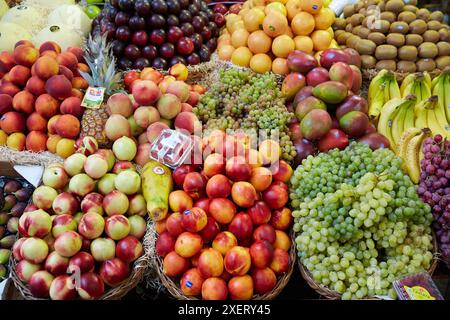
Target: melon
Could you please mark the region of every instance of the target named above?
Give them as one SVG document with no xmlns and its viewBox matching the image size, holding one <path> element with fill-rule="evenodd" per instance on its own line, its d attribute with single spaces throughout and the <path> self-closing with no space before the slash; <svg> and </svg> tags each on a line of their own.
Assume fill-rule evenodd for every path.
<svg viewBox="0 0 450 320">
<path fill-rule="evenodd" d="M 82 9 L 79 5 L 62 5 L 51 12 L 48 17 L 48 25 L 58 25 L 62 24 L 66 25 L 75 30 L 81 31 L 84 36 L 87 36 L 91 30 L 91 20 Z"/>
<path fill-rule="evenodd" d="M 15 44 L 20 40 L 31 40 L 32 36 L 28 31 L 21 26 L 13 23 L 3 22 L 0 21 L 0 52 L 7 51 L 12 53 L 14 49 Z"/>
<path fill-rule="evenodd" d="M 62 51 L 66 51 L 69 47 L 82 47 L 84 42 L 83 37 L 80 31 L 75 30 L 66 25 L 62 24 L 57 24 L 53 25 L 49 25 L 43 29 L 33 38 L 33 42 L 36 47 L 40 47 L 41 44 L 47 41 L 53 41 L 59 44 L 62 50 Z"/>
<path fill-rule="evenodd" d="M 41 12 L 37 9 L 31 6 L 24 5 L 20 5 L 10 9 L 6 12 L 2 18 L 1 22 L 6 22 L 15 24 L 19 25 L 25 29 L 31 34 L 37 29 L 41 28 L 45 23 L 45 19 Z M 18 41 L 23 39 L 17 39 Z"/>
<path fill-rule="evenodd" d="M 0 0 L 0 17 L 1 19 L 3 15 L 7 12 L 9 8 L 5 0 Z"/>
</svg>

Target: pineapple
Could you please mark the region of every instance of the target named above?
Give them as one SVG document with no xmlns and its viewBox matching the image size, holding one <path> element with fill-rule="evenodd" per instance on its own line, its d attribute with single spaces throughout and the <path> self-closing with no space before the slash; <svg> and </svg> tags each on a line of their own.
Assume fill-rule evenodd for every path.
<svg viewBox="0 0 450 320">
<path fill-rule="evenodd" d="M 120 90 L 121 73 L 116 73 L 116 59 L 113 54 L 110 45 L 106 41 L 106 36 L 96 35 L 89 37 L 86 48 L 85 60 L 91 70 L 91 74 L 81 72 L 81 74 L 91 87 L 102 87 L 106 88 L 104 101 L 106 101 L 113 94 Z M 86 108 L 81 121 L 81 137 L 90 136 L 94 137 L 97 141 L 100 147 L 107 147 L 110 143 L 106 137 L 105 126 L 109 116 L 106 110 L 106 104 L 104 103 L 97 109 Z"/>
</svg>

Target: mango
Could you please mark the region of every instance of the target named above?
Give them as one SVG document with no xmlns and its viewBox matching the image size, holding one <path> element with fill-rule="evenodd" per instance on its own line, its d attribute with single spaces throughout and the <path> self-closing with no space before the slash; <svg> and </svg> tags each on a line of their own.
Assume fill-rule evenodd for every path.
<svg viewBox="0 0 450 320">
<path fill-rule="evenodd" d="M 311 141 L 319 140 L 323 137 L 328 133 L 332 126 L 332 121 L 331 117 L 327 111 L 320 109 L 313 109 L 304 117 L 300 124 L 301 128 L 301 133 L 303 137 Z"/>
<path fill-rule="evenodd" d="M 360 111 L 351 111 L 342 116 L 339 121 L 339 124 L 342 130 L 352 138 L 357 138 L 363 136 L 367 127 L 369 124 L 369 120 L 368 115 Z"/>
<path fill-rule="evenodd" d="M 348 94 L 348 90 L 346 86 L 340 82 L 334 81 L 328 81 L 316 86 L 313 90 L 313 95 L 318 98 L 322 100 L 326 103 L 333 104 L 337 104 L 342 102 L 346 98 Z"/>
<path fill-rule="evenodd" d="M 310 111 L 314 109 L 318 109 L 327 110 L 327 107 L 325 103 L 321 100 L 313 96 L 311 96 L 303 100 L 298 103 L 295 109 L 295 115 L 300 122 Z"/>
<path fill-rule="evenodd" d="M 306 79 L 301 73 L 293 72 L 286 76 L 282 84 L 282 94 L 286 99 L 288 101 L 292 100 L 295 96 L 306 84 Z"/>
</svg>

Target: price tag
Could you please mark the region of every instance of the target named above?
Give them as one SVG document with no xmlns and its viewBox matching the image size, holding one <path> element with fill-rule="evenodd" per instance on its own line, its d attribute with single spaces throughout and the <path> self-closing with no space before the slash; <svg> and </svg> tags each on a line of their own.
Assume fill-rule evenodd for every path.
<svg viewBox="0 0 450 320">
<path fill-rule="evenodd" d="M 410 298 L 412 300 L 437 300 L 432 296 L 431 296 L 429 292 L 424 288 L 419 286 L 410 287 L 406 286 L 404 286 L 404 288 L 407 294 Z"/>
<path fill-rule="evenodd" d="M 100 108 L 103 102 L 104 98 L 105 91 L 106 89 L 102 87 L 94 88 L 96 87 L 89 87 L 86 91 L 86 93 L 83 99 L 81 106 L 82 106 L 89 109 L 96 109 Z"/>
</svg>

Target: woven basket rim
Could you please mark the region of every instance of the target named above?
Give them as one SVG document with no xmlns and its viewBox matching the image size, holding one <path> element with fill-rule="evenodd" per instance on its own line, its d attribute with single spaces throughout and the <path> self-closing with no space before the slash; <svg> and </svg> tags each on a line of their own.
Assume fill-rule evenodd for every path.
<svg viewBox="0 0 450 320">
<path fill-rule="evenodd" d="M 342 295 L 326 286 L 319 284 L 315 282 L 309 270 L 305 267 L 301 261 L 300 257 L 297 257 L 299 269 L 301 274 L 303 278 L 312 289 L 316 291 L 319 295 L 324 297 L 330 300 L 340 300 Z M 433 256 L 432 263 L 430 267 L 427 272 L 432 276 L 437 267 L 439 258 L 438 257 L 438 246 L 436 236 L 434 232 L 432 232 L 433 242 Z M 370 297 L 362 300 L 381 300 L 378 298 Z"/>
<path fill-rule="evenodd" d="M 292 275 L 296 262 L 296 252 L 294 243 L 291 240 L 291 246 L 289 250 L 289 259 L 290 263 L 289 270 L 284 274 L 277 277 L 277 283 L 275 287 L 269 292 L 262 295 L 254 294 L 251 300 L 257 300 L 255 301 L 266 300 L 272 300 L 276 298 L 282 291 L 288 283 Z M 164 274 L 162 266 L 163 265 L 161 257 L 155 253 L 155 257 L 156 269 L 158 276 L 166 290 L 171 294 L 173 298 L 180 300 L 202 300 L 197 297 L 186 296 L 172 278 L 169 277 Z"/>
</svg>

